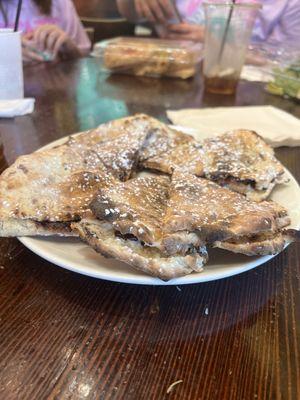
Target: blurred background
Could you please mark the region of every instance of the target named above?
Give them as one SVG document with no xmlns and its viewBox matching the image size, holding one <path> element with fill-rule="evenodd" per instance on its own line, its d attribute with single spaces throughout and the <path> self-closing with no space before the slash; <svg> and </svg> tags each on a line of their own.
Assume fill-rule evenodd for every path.
<svg viewBox="0 0 300 400">
<path fill-rule="evenodd" d="M 123 35 L 128 36 L 134 34 L 134 25 L 126 21 L 118 12 L 116 4 L 116 0 L 73 0 L 78 13 L 83 24 L 87 30 L 91 40 L 94 42 L 111 37 Z"/>
</svg>

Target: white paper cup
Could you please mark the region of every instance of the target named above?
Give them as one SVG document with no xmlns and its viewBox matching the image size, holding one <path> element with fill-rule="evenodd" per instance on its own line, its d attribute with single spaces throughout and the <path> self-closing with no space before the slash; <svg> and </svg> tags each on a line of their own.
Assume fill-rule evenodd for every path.
<svg viewBox="0 0 300 400">
<path fill-rule="evenodd" d="M 11 29 L 0 29 L 0 100 L 19 99 L 24 97 L 23 71 L 22 58 L 21 32 L 15 32 Z"/>
</svg>

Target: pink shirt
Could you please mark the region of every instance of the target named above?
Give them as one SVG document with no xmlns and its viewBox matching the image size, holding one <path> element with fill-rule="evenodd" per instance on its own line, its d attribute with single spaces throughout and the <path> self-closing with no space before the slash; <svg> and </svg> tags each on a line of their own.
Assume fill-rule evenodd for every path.
<svg viewBox="0 0 300 400">
<path fill-rule="evenodd" d="M 300 0 L 237 0 L 238 3 L 249 2 L 261 3 L 262 7 L 255 22 L 252 37 L 252 42 L 265 42 L 277 44 L 286 44 L 300 49 Z M 204 24 L 205 17 L 203 7 L 201 7 L 203 0 L 176 0 L 177 6 L 183 18 L 190 22 L 201 24 Z"/>
<path fill-rule="evenodd" d="M 58 26 L 67 33 L 76 44 L 79 49 L 87 52 L 90 48 L 90 41 L 79 19 L 73 4 L 71 0 L 52 0 L 52 10 L 50 15 L 43 15 L 33 1 L 29 0 L 23 0 L 19 24 L 19 29 L 25 33 L 33 31 L 38 26 L 46 24 L 54 24 Z M 8 23 L 5 26 L 5 19 L 0 11 L 0 28 L 9 27 L 13 27 L 15 18 L 17 4 L 17 0 L 7 0 L 1 3 L 6 11 Z"/>
</svg>

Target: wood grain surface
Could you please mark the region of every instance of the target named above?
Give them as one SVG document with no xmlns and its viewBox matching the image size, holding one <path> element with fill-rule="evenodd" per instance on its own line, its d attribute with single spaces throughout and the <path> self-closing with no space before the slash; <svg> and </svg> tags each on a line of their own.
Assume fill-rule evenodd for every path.
<svg viewBox="0 0 300 400">
<path fill-rule="evenodd" d="M 139 286 L 113 283 L 93 279 L 64 270 L 45 261 L 31 252 L 15 239 L 0 239 L 0 399 L 8 400 L 59 399 L 139 399 L 262 400 L 299 400 L 300 394 L 300 245 L 295 244 L 266 264 L 244 274 L 223 280 L 203 284 L 174 287 Z M 236 98 L 212 96 L 204 98 L 200 78 L 186 82 L 171 80 L 158 80 L 98 74 L 98 67 L 93 60 L 85 59 L 75 62 L 33 66 L 25 70 L 26 96 L 36 97 L 36 108 L 32 115 L 9 120 L 0 120 L 0 169 L 4 168 L 13 162 L 18 155 L 30 152 L 51 141 L 76 131 L 87 129 L 107 120 L 138 112 L 146 112 L 166 121 L 165 110 L 171 108 L 229 105 L 271 104 L 300 116 L 300 107 L 294 102 L 266 94 L 261 84 L 241 82 Z M 300 179 L 300 149 L 281 148 L 277 152 L 279 159 Z M 168 393 L 169 386 L 176 381 L 181 381 Z"/>
</svg>

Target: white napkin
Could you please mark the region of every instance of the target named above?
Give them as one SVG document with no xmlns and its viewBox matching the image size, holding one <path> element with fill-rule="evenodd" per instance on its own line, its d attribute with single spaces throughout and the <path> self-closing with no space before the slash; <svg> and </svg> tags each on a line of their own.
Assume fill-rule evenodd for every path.
<svg viewBox="0 0 300 400">
<path fill-rule="evenodd" d="M 271 106 L 246 106 L 244 107 L 209 108 L 199 109 L 186 109 L 175 111 L 167 111 L 167 115 L 173 124 L 193 129 L 194 131 L 193 135 L 198 139 L 215 136 L 234 129 L 247 129 L 256 131 L 261 136 L 273 147 L 286 146 L 300 146 L 300 120 L 290 114 Z"/>
<path fill-rule="evenodd" d="M 266 70 L 264 70 L 261 68 L 256 66 L 250 65 L 245 65 L 242 70 L 240 78 L 245 80 L 252 81 L 269 82 L 274 80 L 273 76 Z"/>
<path fill-rule="evenodd" d="M 24 98 L 26 99 L 8 100 L 0 100 L 0 118 L 12 118 L 16 116 L 20 116 L 28 114 L 33 112 L 34 108 L 35 99 L 33 98 Z"/>
</svg>

